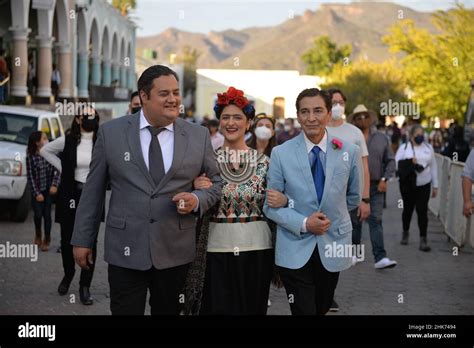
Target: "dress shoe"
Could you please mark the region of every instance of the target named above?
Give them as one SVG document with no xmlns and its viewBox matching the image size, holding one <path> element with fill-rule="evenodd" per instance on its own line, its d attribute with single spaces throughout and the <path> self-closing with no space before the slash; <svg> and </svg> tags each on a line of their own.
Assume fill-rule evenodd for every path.
<svg viewBox="0 0 474 348">
<path fill-rule="evenodd" d="M 60 295 L 64 295 L 68 292 L 70 284 L 72 280 L 72 278 L 65 276 L 60 283 L 58 288 L 58 292 Z"/>
<path fill-rule="evenodd" d="M 89 287 L 81 286 L 79 290 L 80 300 L 81 301 L 83 305 L 91 305 L 93 304 L 93 300 L 90 294 Z"/>
</svg>

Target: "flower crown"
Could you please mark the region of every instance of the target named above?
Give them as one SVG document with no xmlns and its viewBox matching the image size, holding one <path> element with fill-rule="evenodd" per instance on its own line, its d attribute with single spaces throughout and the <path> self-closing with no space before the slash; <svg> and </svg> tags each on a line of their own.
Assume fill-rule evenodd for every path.
<svg viewBox="0 0 474 348">
<path fill-rule="evenodd" d="M 228 105 L 231 104 L 235 105 L 241 109 L 244 113 L 249 114 L 252 112 L 253 108 L 248 99 L 244 96 L 244 92 L 233 87 L 229 87 L 227 92 L 217 94 L 217 100 L 213 110 L 217 113 L 219 109 Z"/>
</svg>

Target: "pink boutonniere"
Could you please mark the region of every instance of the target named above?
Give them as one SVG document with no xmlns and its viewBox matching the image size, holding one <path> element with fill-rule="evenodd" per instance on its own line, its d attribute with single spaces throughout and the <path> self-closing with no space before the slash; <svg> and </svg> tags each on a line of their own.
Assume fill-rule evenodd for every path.
<svg viewBox="0 0 474 348">
<path fill-rule="evenodd" d="M 333 149 L 341 149 L 343 147 L 343 143 L 339 140 L 337 139 L 333 139 L 332 141 Z"/>
</svg>

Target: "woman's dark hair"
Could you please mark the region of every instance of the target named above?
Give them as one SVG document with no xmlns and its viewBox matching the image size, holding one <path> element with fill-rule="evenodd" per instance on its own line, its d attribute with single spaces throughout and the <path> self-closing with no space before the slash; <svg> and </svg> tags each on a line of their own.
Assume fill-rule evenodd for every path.
<svg viewBox="0 0 474 348">
<path fill-rule="evenodd" d="M 274 118 L 270 117 L 269 117 L 264 113 L 260 113 L 255 117 L 258 117 L 255 121 L 251 129 L 252 137 L 248 140 L 247 145 L 250 147 L 256 150 L 257 148 L 256 144 L 257 140 L 255 133 L 255 130 L 260 120 L 266 119 L 270 121 L 271 121 L 273 128 L 274 133 L 272 137 L 270 138 L 266 147 L 263 153 L 269 157 L 270 157 L 273 148 L 277 145 L 276 138 L 275 126 L 275 122 Z"/>
<path fill-rule="evenodd" d="M 40 141 L 43 133 L 42 131 L 35 131 L 30 134 L 28 141 L 27 151 L 27 155 L 33 156 L 34 155 L 35 155 L 38 149 L 37 145 L 36 143 Z"/>
<path fill-rule="evenodd" d="M 137 89 L 139 94 L 142 89 L 145 93 L 149 97 L 151 89 L 153 88 L 153 80 L 162 76 L 167 76 L 171 75 L 175 77 L 178 82 L 179 78 L 176 72 L 169 68 L 163 65 L 153 65 L 145 70 L 141 75 L 137 83 Z M 140 96 L 141 103 L 142 101 Z"/>
<path fill-rule="evenodd" d="M 336 88 L 332 88 L 327 90 L 331 97 L 332 100 L 333 95 L 337 93 L 341 95 L 345 103 L 347 100 L 347 99 L 343 92 L 340 89 Z"/>
<path fill-rule="evenodd" d="M 66 135 L 71 137 L 77 141 L 77 145 L 79 145 L 81 141 L 81 132 L 80 125 L 76 122 L 76 118 L 79 117 L 85 117 L 81 114 L 77 115 L 76 115 L 72 121 L 71 127 L 66 131 Z M 94 109 L 95 117 L 97 120 L 96 126 L 94 130 L 93 141 L 95 143 L 97 137 L 97 133 L 99 126 L 100 118 L 99 113 L 95 110 Z"/>
<path fill-rule="evenodd" d="M 330 94 L 325 90 L 320 90 L 317 88 L 310 88 L 302 91 L 297 97 L 296 102 L 296 108 L 298 113 L 300 109 L 300 102 L 303 98 L 308 97 L 312 97 L 321 96 L 323 99 L 326 107 L 329 112 L 332 108 L 332 99 Z"/>
</svg>

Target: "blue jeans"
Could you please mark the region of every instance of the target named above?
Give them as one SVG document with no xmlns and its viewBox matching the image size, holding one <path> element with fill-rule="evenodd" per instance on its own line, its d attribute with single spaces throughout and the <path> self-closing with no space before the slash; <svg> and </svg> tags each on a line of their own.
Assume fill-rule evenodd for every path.
<svg viewBox="0 0 474 348">
<path fill-rule="evenodd" d="M 372 246 L 372 250 L 374 257 L 376 263 L 387 256 L 384 247 L 382 218 L 384 198 L 384 193 L 377 190 L 378 182 L 371 182 L 370 187 L 370 205 L 371 213 L 368 218 L 369 227 Z M 362 225 L 357 214 L 357 208 L 349 212 L 350 214 L 353 228 L 352 239 L 352 244 L 357 245 L 361 244 Z"/>
<path fill-rule="evenodd" d="M 34 212 L 34 223 L 37 230 L 41 230 L 41 222 L 44 218 L 44 233 L 45 237 L 50 237 L 52 224 L 51 211 L 52 203 L 52 199 L 48 190 L 41 193 L 44 198 L 44 202 L 37 202 L 36 197 L 32 194 L 32 204 Z"/>
</svg>

